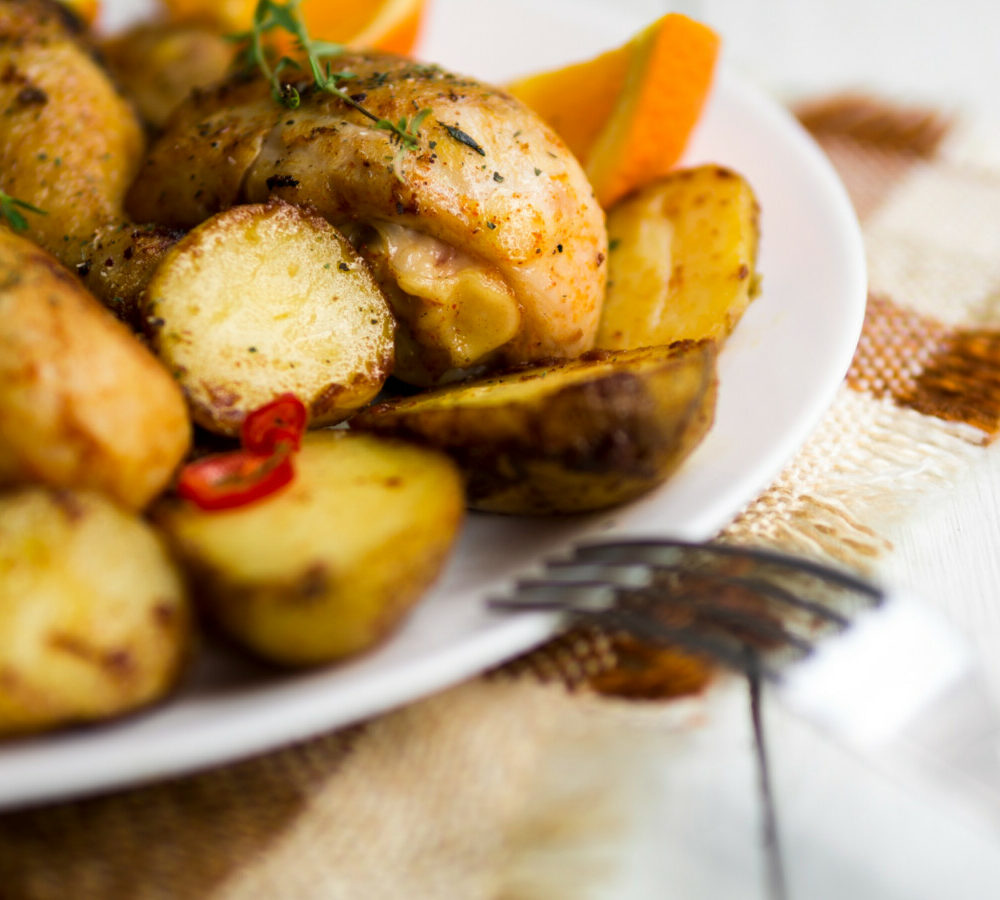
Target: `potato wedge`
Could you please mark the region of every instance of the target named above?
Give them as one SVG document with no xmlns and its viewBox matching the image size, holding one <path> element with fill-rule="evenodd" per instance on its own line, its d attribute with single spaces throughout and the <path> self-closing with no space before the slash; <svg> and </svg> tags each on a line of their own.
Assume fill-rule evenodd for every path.
<svg viewBox="0 0 1000 900">
<path fill-rule="evenodd" d="M 439 573 L 456 536 L 464 509 L 460 474 L 448 457 L 430 450 L 342 430 L 310 432 L 295 459 L 296 474 L 292 483 L 277 494 L 239 509 L 208 513 L 174 497 L 163 501 L 154 510 L 155 519 L 164 530 L 189 573 L 201 605 L 225 633 L 258 656 L 280 664 L 298 666 L 326 663 L 365 650 L 380 641 L 395 627 Z"/>
<path fill-rule="evenodd" d="M 444 450 L 458 462 L 466 477 L 469 503 L 474 509 L 513 514 L 561 514 L 596 510 L 625 502 L 651 489 L 668 477 L 706 433 L 713 419 L 716 388 L 714 343 L 703 342 L 619 352 L 593 351 L 576 360 L 520 370 L 375 405 L 350 420 L 352 428 L 414 440 Z"/>
<path fill-rule="evenodd" d="M 725 339 L 736 324 L 757 291 L 758 280 L 755 270 L 759 230 L 759 208 L 750 186 L 740 175 L 719 166 L 710 165 L 677 171 L 645 187 L 612 208 L 608 216 L 609 246 L 609 281 L 596 343 L 599 348 L 624 349 L 667 344 L 680 340 Z"/>
<path fill-rule="evenodd" d="M 174 684 L 190 651 L 192 618 L 182 580 L 160 537 L 146 522 L 94 492 L 55 491 L 33 485 L 0 496 L 0 736 L 107 718 L 134 710 L 161 697 Z"/>
<path fill-rule="evenodd" d="M 167 254 L 148 284 L 145 321 L 152 346 L 177 379 L 188 400 L 195 422 L 216 433 L 236 435 L 246 414 L 284 392 L 295 393 L 308 408 L 313 426 L 341 421 L 375 396 L 389 373 L 393 356 L 393 319 L 387 303 L 365 263 L 338 232 L 318 215 L 278 200 L 264 204 L 234 207 L 213 217 L 181 239 Z"/>
<path fill-rule="evenodd" d="M 164 489 L 189 448 L 191 427 L 182 394 L 165 369 L 144 346 L 45 251 L 6 228 L 0 227 L 0 488 L 34 481 L 57 487 L 87 487 L 104 491 L 129 508 L 141 508 Z"/>
</svg>

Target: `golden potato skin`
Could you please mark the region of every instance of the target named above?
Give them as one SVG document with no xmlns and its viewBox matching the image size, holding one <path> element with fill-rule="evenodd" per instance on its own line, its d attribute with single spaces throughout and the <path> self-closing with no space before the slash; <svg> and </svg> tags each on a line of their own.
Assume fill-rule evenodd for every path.
<svg viewBox="0 0 1000 900">
<path fill-rule="evenodd" d="M 606 349 L 623 349 L 666 344 L 679 340 L 726 339 L 757 292 L 756 260 L 759 235 L 759 207 L 750 185 L 737 173 L 714 164 L 677 171 L 646 186 L 613 207 L 608 213 L 609 251 L 609 282 L 595 346 Z"/>
<path fill-rule="evenodd" d="M 101 48 L 103 59 L 112 76 L 134 104 L 142 121 L 154 130 L 162 129 L 173 110 L 197 87 L 203 87 L 222 79 L 232 65 L 236 53 L 235 44 L 217 32 L 196 23 L 156 22 L 136 25 L 103 42 Z"/>
<path fill-rule="evenodd" d="M 0 132 L 0 190 L 45 211 L 45 215 L 26 213 L 28 237 L 81 277 L 92 294 L 135 329 L 139 321 L 138 300 L 155 264 L 179 235 L 176 229 L 138 225 L 127 220 L 122 207 L 125 192 L 136 171 L 144 144 L 143 132 L 132 106 L 117 90 L 100 64 L 81 26 L 61 3 L 42 0 L 0 0 Z"/>
<path fill-rule="evenodd" d="M 136 332 L 141 332 L 143 327 L 143 304 L 146 287 L 168 250 L 184 235 L 183 231 L 160 226 L 144 226 L 122 221 L 98 230 L 81 250 L 74 269 L 87 288 L 109 309 Z"/>
<path fill-rule="evenodd" d="M 0 487 L 35 481 L 57 487 L 87 487 L 102 490 L 127 507 L 140 509 L 165 488 L 190 444 L 190 424 L 182 394 L 165 369 L 142 344 L 49 255 L 28 240 L 0 226 Z"/>
<path fill-rule="evenodd" d="M 699 442 L 712 423 L 716 395 L 715 348 L 713 342 L 684 342 L 668 347 L 646 348 L 634 351 L 593 351 L 576 360 L 528 368 L 375 405 L 350 420 L 351 428 L 413 440 L 443 450 L 457 461 L 466 477 L 469 506 L 476 509 L 500 513 L 534 515 L 579 513 L 605 508 L 633 499 L 665 480 Z"/>
<path fill-rule="evenodd" d="M 93 491 L 58 491 L 33 485 L 0 495 L 0 737 L 108 718 L 130 712 L 163 696 L 175 683 L 190 652 L 192 617 L 183 582 L 160 537 L 147 523 Z"/>
<path fill-rule="evenodd" d="M 386 300 L 365 263 L 346 240 L 320 216 L 281 201 L 240 206 L 221 212 L 190 232 L 166 254 L 148 285 L 144 322 L 153 348 L 179 382 L 197 423 L 216 433 L 236 435 L 247 413 L 285 392 L 293 393 L 307 406 L 312 426 L 337 423 L 371 400 L 380 390 L 392 367 L 394 322 Z"/>
<path fill-rule="evenodd" d="M 154 515 L 187 570 L 203 609 L 233 640 L 261 658 L 287 666 L 324 664 L 368 649 L 386 637 L 439 574 L 457 534 L 464 513 L 460 474 L 446 456 L 426 449 L 340 430 L 309 433 L 295 459 L 295 477 L 291 484 L 270 497 L 231 511 L 205 512 L 180 499 L 167 498 L 155 507 Z"/>
<path fill-rule="evenodd" d="M 66 26 L 66 18 L 50 10 L 59 5 L 23 0 L 4 0 L 0 26 L 0 68 L 6 73 L 0 81 L 0 190 L 45 210 L 46 216 L 30 216 L 32 238 L 71 267 L 79 260 L 81 249 L 98 229 L 121 221 L 123 198 L 137 168 L 144 140 L 135 114 L 84 45 Z"/>
</svg>

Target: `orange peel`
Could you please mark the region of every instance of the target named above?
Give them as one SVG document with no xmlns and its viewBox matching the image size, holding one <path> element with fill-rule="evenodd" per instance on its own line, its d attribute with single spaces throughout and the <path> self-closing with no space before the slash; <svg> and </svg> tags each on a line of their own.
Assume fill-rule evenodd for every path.
<svg viewBox="0 0 1000 900">
<path fill-rule="evenodd" d="M 607 208 L 623 196 L 670 171 L 681 158 L 711 90 L 720 44 L 717 34 L 707 26 L 676 12 L 661 17 L 625 44 L 589 60 L 523 78 L 507 85 L 508 90 L 536 111 L 559 133 L 584 166 L 600 204 Z"/>
<path fill-rule="evenodd" d="M 297 9 L 311 37 L 318 40 L 341 43 L 355 49 L 374 49 L 402 54 L 410 54 L 417 43 L 427 0 L 304 0 Z M 201 22 L 223 33 L 237 33 L 250 29 L 258 0 L 223 0 L 207 7 L 202 0 L 163 0 L 169 16 L 172 21 Z M 281 52 L 289 52 L 291 36 L 279 35 Z M 74 2 L 90 2 L 90 0 L 74 0 Z"/>
<path fill-rule="evenodd" d="M 87 25 L 93 25 L 97 19 L 100 11 L 100 5 L 99 0 L 62 0 L 60 1 Z"/>
</svg>

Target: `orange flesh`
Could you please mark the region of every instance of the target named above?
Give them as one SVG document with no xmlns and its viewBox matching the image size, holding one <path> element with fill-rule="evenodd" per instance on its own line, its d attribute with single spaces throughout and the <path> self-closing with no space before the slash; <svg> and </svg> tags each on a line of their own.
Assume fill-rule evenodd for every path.
<svg viewBox="0 0 1000 900">
<path fill-rule="evenodd" d="M 554 128 L 584 165 L 601 205 L 607 208 L 628 192 L 665 174 L 678 162 L 707 99 L 719 50 L 719 37 L 706 26 L 679 14 L 666 14 L 623 46 L 587 61 L 514 81 L 507 87 Z"/>
<path fill-rule="evenodd" d="M 586 168 L 602 205 L 607 207 L 632 190 L 667 173 L 679 160 L 709 94 L 719 46 L 718 36 L 705 26 L 674 13 L 661 19 L 651 36 L 648 31 L 638 38 L 643 49 L 634 55 L 621 100 L 591 151 Z"/>
</svg>

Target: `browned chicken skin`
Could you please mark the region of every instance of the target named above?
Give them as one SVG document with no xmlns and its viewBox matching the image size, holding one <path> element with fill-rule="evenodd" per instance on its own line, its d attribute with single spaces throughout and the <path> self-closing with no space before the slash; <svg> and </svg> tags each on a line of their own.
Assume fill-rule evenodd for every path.
<svg viewBox="0 0 1000 900">
<path fill-rule="evenodd" d="M 396 122 L 429 108 L 415 149 L 406 149 L 395 136 L 334 95 L 302 83 L 300 108 L 282 108 L 262 79 L 243 76 L 196 94 L 175 113 L 149 154 L 126 200 L 133 219 L 188 228 L 228 206 L 275 197 L 313 208 L 348 233 L 370 260 L 402 325 L 396 374 L 424 385 L 478 365 L 576 355 L 592 346 L 604 290 L 607 248 L 603 214 L 580 167 L 559 138 L 518 101 L 502 91 L 427 65 L 388 55 L 354 54 L 336 58 L 337 69 L 353 73 L 345 88 L 374 116 Z"/>
</svg>

